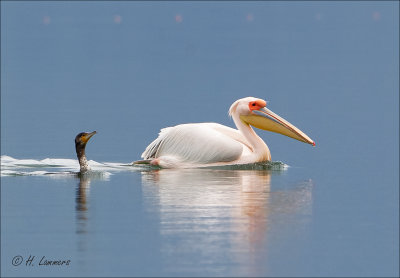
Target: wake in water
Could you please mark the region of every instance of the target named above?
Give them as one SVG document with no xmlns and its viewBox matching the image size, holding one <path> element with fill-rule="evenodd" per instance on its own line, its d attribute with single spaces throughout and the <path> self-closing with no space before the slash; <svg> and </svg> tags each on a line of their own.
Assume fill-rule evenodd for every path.
<svg viewBox="0 0 400 278">
<path fill-rule="evenodd" d="M 5 155 L 1 155 L 1 176 L 30 176 L 53 175 L 75 175 L 79 174 L 80 167 L 78 161 L 75 159 L 47 158 L 42 160 L 26 159 L 18 159 Z M 105 176 L 109 176 L 112 172 L 128 170 L 132 170 L 129 164 L 115 163 L 109 162 L 101 163 L 91 160 L 89 161 L 92 171 L 96 174 L 102 174 Z"/>
<path fill-rule="evenodd" d="M 42 160 L 26 159 L 18 159 L 5 155 L 1 155 L 1 176 L 32 176 L 55 175 L 59 176 L 68 175 L 78 175 L 80 167 L 78 161 L 75 159 L 47 158 Z M 147 171 L 157 170 L 161 169 L 157 166 L 137 164 L 134 165 L 130 163 L 102 162 L 102 163 L 91 160 L 90 159 L 89 164 L 92 170 L 90 175 L 99 175 L 105 177 L 112 175 L 112 173 L 124 171 Z M 232 165 L 208 167 L 205 167 L 201 169 L 231 170 L 276 170 L 280 171 L 286 169 L 290 166 L 278 161 L 276 162 L 263 162 L 240 165 Z"/>
</svg>

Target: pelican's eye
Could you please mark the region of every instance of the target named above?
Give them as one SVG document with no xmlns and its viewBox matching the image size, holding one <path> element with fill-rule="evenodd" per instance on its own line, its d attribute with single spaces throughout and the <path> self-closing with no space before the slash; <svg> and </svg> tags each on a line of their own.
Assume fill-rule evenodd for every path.
<svg viewBox="0 0 400 278">
<path fill-rule="evenodd" d="M 262 100 L 257 100 L 255 101 L 249 102 L 249 107 L 250 111 L 257 110 L 258 110 L 266 106 L 266 102 Z"/>
</svg>

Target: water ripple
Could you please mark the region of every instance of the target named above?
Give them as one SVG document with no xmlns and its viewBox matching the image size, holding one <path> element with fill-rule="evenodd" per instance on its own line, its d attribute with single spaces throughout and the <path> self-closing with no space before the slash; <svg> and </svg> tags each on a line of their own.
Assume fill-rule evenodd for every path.
<svg viewBox="0 0 400 278">
<path fill-rule="evenodd" d="M 29 159 L 18 159 L 5 155 L 1 155 L 1 176 L 39 176 L 50 175 L 55 176 L 75 175 L 79 173 L 79 162 L 75 159 L 53 158 L 46 158 L 41 160 Z M 131 171 L 146 171 L 161 170 L 157 166 L 137 164 L 112 162 L 98 162 L 93 160 L 89 160 L 89 164 L 92 170 L 91 173 L 108 175 L 112 175 L 112 172 Z M 202 168 L 221 170 L 278 170 L 276 171 L 286 170 L 289 166 L 279 161 L 274 162 L 263 162 L 247 164 L 206 167 Z"/>
</svg>

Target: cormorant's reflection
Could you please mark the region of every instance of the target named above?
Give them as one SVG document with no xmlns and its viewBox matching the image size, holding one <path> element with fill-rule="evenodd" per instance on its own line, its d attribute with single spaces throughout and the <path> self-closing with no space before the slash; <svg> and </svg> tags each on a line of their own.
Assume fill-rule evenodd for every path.
<svg viewBox="0 0 400 278">
<path fill-rule="evenodd" d="M 89 175 L 78 175 L 79 182 L 76 188 L 76 203 L 75 207 L 76 211 L 76 233 L 78 234 L 77 243 L 77 248 L 79 252 L 85 252 L 87 249 L 87 241 L 88 223 L 89 201 L 90 187 L 91 179 Z M 80 266 L 84 265 L 83 261 L 79 259 L 79 264 Z"/>
<path fill-rule="evenodd" d="M 89 172 L 84 174 L 79 173 L 75 176 L 80 180 L 76 188 L 76 199 L 75 197 L 76 202 L 75 206 L 76 214 L 76 222 L 77 226 L 76 233 L 79 234 L 85 234 L 89 231 L 87 230 L 89 209 L 90 203 L 89 204 L 90 185 L 92 180 L 107 180 L 108 176 L 101 172 Z"/>
<path fill-rule="evenodd" d="M 285 217 L 303 213 L 304 209 L 310 213 L 312 182 L 308 182 L 292 185 L 280 185 L 271 183 L 271 172 L 273 176 L 280 175 L 280 171 L 223 170 L 189 169 L 181 170 L 166 170 L 143 172 L 142 179 L 144 199 L 146 208 L 160 215 L 160 232 L 163 239 L 163 251 L 166 257 L 178 261 L 180 256 L 187 258 L 191 254 L 203 254 L 204 260 L 180 267 L 206 267 L 211 262 L 217 262 L 224 259 L 218 250 L 228 247 L 229 253 L 224 255 L 232 258 L 242 267 L 248 268 L 243 273 L 252 273 L 256 276 L 261 272 L 255 268 L 266 267 L 261 261 L 265 261 L 270 231 L 274 229 L 273 233 L 279 233 L 279 229 L 299 225 L 295 221 L 283 227 L 281 222 L 295 217 Z M 241 275 L 240 272 L 231 274 Z"/>
<path fill-rule="evenodd" d="M 91 224 L 90 217 L 90 189 L 92 181 L 104 180 L 108 180 L 108 175 L 102 172 L 89 172 L 84 174 L 78 173 L 76 177 L 79 181 L 76 187 L 75 204 L 76 219 L 77 249 L 79 253 L 81 253 L 77 260 L 78 265 L 81 270 L 87 271 L 87 256 L 91 238 L 90 231 Z"/>
<path fill-rule="evenodd" d="M 78 234 L 87 232 L 87 223 L 88 215 L 87 217 L 88 209 L 88 198 L 90 191 L 90 186 L 91 180 L 89 176 L 87 175 L 79 175 L 79 183 L 76 189 L 76 213 L 77 231 L 76 231 Z"/>
</svg>

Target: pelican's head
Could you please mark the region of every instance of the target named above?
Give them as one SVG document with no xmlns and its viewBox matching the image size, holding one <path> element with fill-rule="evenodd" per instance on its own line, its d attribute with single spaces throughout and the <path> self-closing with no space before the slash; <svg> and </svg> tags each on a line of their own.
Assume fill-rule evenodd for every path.
<svg viewBox="0 0 400 278">
<path fill-rule="evenodd" d="M 251 125 L 257 128 L 274 132 L 279 133 L 284 135 L 309 144 L 315 146 L 315 142 L 304 133 L 296 127 L 287 121 L 270 110 L 266 108 L 267 102 L 264 100 L 252 97 L 245 97 L 247 98 L 240 99 L 234 102 L 231 107 L 228 113 L 232 116 L 238 116 L 242 122 L 248 125 Z"/>
</svg>

